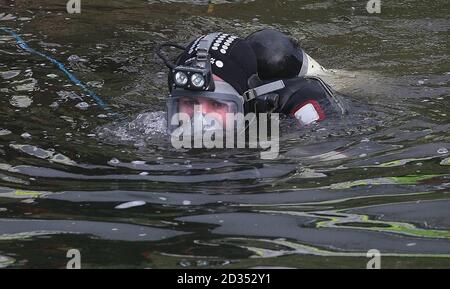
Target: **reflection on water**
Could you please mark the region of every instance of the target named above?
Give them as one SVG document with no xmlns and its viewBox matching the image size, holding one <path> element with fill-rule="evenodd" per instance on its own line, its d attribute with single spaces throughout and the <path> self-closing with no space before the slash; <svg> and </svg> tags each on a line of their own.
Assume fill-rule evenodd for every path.
<svg viewBox="0 0 450 289">
<path fill-rule="evenodd" d="M 0 26 L 14 29 L 34 48 L 62 61 L 74 74 L 108 103 L 118 115 L 104 111 L 48 61 L 20 50 L 10 35 L 0 35 L 0 267 L 65 267 L 67 248 L 81 249 L 85 267 L 214 267 L 236 268 L 273 267 L 365 267 L 367 249 L 378 249 L 384 254 L 383 267 L 450 267 L 450 229 L 448 208 L 450 143 L 449 127 L 450 68 L 447 37 L 450 26 L 444 0 L 429 5 L 416 0 L 403 5 L 395 1 L 384 1 L 381 15 L 367 15 L 364 1 L 216 1 L 210 6 L 207 1 L 91 1 L 83 3 L 81 15 L 68 15 L 61 1 L 49 0 L 36 4 L 7 0 L 0 3 Z M 153 53 L 156 44 L 168 40 L 184 43 L 201 34 L 220 30 L 243 36 L 263 27 L 275 27 L 299 39 L 308 53 L 329 69 L 324 78 L 344 95 L 351 109 L 349 115 L 305 128 L 298 128 L 288 119 L 283 120 L 280 156 L 278 160 L 261 161 L 257 150 L 206 150 L 180 151 L 172 148 L 165 132 L 166 69 Z"/>
</svg>

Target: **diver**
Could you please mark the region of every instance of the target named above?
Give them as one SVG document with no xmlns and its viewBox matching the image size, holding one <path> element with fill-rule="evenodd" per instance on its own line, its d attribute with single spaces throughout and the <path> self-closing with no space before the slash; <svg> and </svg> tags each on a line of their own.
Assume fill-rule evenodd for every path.
<svg viewBox="0 0 450 289">
<path fill-rule="evenodd" d="M 342 101 L 318 75 L 325 70 L 318 63 L 302 50 L 296 41 L 275 29 L 265 29 L 253 33 L 244 39 L 225 33 L 213 33 L 199 37 L 186 46 L 170 43 L 164 43 L 158 46 L 156 52 L 170 70 L 168 81 L 170 93 L 167 104 L 169 130 L 173 129 L 172 117 L 179 113 L 184 113 L 193 118 L 198 113 L 202 114 L 215 113 L 216 117 L 221 125 L 226 126 L 225 115 L 229 113 L 270 113 L 274 112 L 295 117 L 301 125 L 306 125 L 326 119 L 334 115 L 344 115 L 346 111 Z M 162 53 L 162 49 L 167 47 L 177 48 L 183 50 L 173 63 Z M 200 107 L 201 112 L 194 111 Z"/>
</svg>

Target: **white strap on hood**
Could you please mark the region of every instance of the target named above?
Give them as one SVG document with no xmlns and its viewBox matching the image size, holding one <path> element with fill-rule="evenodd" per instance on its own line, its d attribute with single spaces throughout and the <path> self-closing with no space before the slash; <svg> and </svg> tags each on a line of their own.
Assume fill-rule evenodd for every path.
<svg viewBox="0 0 450 289">
<path fill-rule="evenodd" d="M 302 50 L 303 57 L 303 61 L 302 66 L 300 72 L 298 76 L 315 76 L 320 75 L 325 73 L 326 71 L 321 65 L 310 56 Z"/>
</svg>

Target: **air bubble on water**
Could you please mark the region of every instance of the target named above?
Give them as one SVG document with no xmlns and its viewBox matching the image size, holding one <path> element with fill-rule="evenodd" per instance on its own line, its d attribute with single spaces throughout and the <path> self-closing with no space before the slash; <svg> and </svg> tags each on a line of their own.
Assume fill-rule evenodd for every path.
<svg viewBox="0 0 450 289">
<path fill-rule="evenodd" d="M 149 175 L 149 173 L 147 172 L 142 172 L 138 175 L 145 176 Z"/>
<path fill-rule="evenodd" d="M 135 165 L 141 165 L 145 164 L 145 161 L 138 160 L 130 162 Z"/>
<path fill-rule="evenodd" d="M 115 207 L 115 209 L 126 209 L 134 207 L 142 206 L 146 204 L 146 202 L 144 201 L 139 200 L 137 201 L 133 201 L 120 204 Z"/>
<path fill-rule="evenodd" d="M 146 142 L 144 140 L 140 140 L 134 143 L 134 147 L 141 148 L 146 146 Z"/>
<path fill-rule="evenodd" d="M 438 154 L 444 154 L 448 153 L 448 149 L 444 148 L 439 148 L 437 151 Z"/>
<path fill-rule="evenodd" d="M 57 163 L 68 165 L 76 165 L 76 162 L 75 162 L 68 157 L 60 153 L 55 154 L 55 150 L 50 148 L 51 149 L 46 150 L 32 145 L 10 144 L 9 146 L 14 149 L 19 150 L 22 152 L 35 157 L 43 159 L 47 159 L 52 162 Z"/>
<path fill-rule="evenodd" d="M 50 157 L 50 161 L 57 163 L 68 165 L 76 165 L 76 162 L 72 160 L 68 157 L 60 153 L 55 154 L 51 159 Z"/>
<path fill-rule="evenodd" d="M 0 136 L 3 136 L 11 134 L 12 132 L 6 129 L 0 129 Z"/>
<path fill-rule="evenodd" d="M 76 105 L 74 106 L 76 107 L 83 110 L 87 109 L 89 106 L 89 104 L 85 102 L 81 102 Z"/>
<path fill-rule="evenodd" d="M 224 266 L 231 264 L 232 263 L 228 260 L 224 260 L 221 265 Z"/>
<path fill-rule="evenodd" d="M 187 200 L 185 200 L 181 203 L 184 205 L 191 205 L 191 201 Z"/>
<path fill-rule="evenodd" d="M 14 87 L 15 91 L 28 91 L 28 92 L 36 90 L 37 80 L 33 78 L 30 78 L 19 81 L 14 81 L 13 84 L 18 84 L 18 85 Z"/>
<path fill-rule="evenodd" d="M 166 128 L 166 120 L 164 112 L 155 112 L 145 113 L 139 114 L 133 121 L 123 121 L 119 123 L 106 125 L 98 129 L 103 135 L 104 137 L 109 139 L 114 142 L 120 141 L 121 142 L 125 141 L 128 142 L 132 141 L 135 146 L 142 147 L 146 147 L 149 141 L 154 142 L 154 140 L 166 136 L 167 129 Z"/>
<path fill-rule="evenodd" d="M 16 95 L 18 96 L 13 96 L 10 101 L 10 104 L 15 107 L 22 108 L 26 108 L 30 106 L 32 104 L 33 100 L 27 96 L 21 95 Z"/>
<path fill-rule="evenodd" d="M 54 74 L 47 74 L 46 76 L 53 79 L 58 77 L 58 75 Z"/>
<path fill-rule="evenodd" d="M 77 55 L 72 55 L 68 57 L 67 60 L 71 62 L 87 62 L 88 60 L 82 58 Z"/>
<path fill-rule="evenodd" d="M 67 101 L 69 99 L 74 99 L 72 100 L 78 99 L 76 100 L 81 100 L 83 99 L 82 96 L 81 96 L 75 92 L 71 91 L 59 91 L 55 93 L 60 97 L 60 101 Z"/>
<path fill-rule="evenodd" d="M 95 88 L 102 88 L 104 84 L 104 81 L 91 81 L 86 83 L 88 84 L 88 85 Z"/>
<path fill-rule="evenodd" d="M 196 263 L 196 265 L 200 267 L 204 267 L 209 265 L 209 262 L 206 260 L 198 260 Z"/>
<path fill-rule="evenodd" d="M 20 203 L 32 204 L 36 201 L 33 199 L 25 199 L 19 202 L 22 202 Z"/>
<path fill-rule="evenodd" d="M 9 70 L 11 71 L 0 72 L 0 76 L 4 79 L 11 79 L 15 77 L 20 74 L 20 70 Z"/>
<path fill-rule="evenodd" d="M 11 14 L 1 13 L 0 16 L 0 20 L 4 21 L 7 20 L 13 20 L 17 18 Z"/>
<path fill-rule="evenodd" d="M 191 266 L 191 263 L 189 261 L 183 260 L 178 263 L 181 267 L 187 267 Z"/>
<path fill-rule="evenodd" d="M 31 134 L 30 134 L 27 132 L 23 133 L 22 132 L 21 137 L 25 139 L 30 139 L 31 138 Z"/>
<path fill-rule="evenodd" d="M 119 164 L 120 162 L 117 158 L 113 158 L 108 162 L 111 164 Z"/>
</svg>

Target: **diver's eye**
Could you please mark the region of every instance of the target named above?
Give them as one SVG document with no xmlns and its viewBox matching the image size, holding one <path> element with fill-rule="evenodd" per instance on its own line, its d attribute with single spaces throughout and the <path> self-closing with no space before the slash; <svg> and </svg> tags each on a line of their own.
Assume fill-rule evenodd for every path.
<svg viewBox="0 0 450 289">
<path fill-rule="evenodd" d="M 213 102 L 212 104 L 213 108 L 218 109 L 222 109 L 225 105 L 221 103 L 217 102 Z"/>
<path fill-rule="evenodd" d="M 184 105 L 191 106 L 197 105 L 199 104 L 198 100 L 192 99 L 186 99 L 182 101 Z"/>
</svg>

